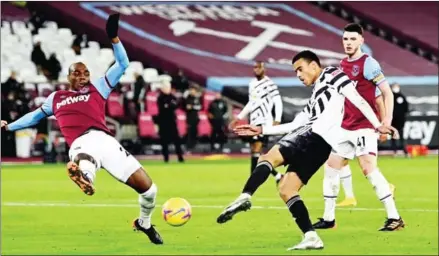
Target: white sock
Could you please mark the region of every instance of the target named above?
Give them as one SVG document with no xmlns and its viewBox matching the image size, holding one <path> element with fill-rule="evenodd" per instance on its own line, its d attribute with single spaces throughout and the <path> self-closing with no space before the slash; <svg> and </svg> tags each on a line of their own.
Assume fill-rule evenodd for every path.
<svg viewBox="0 0 439 256">
<path fill-rule="evenodd" d="M 387 213 L 387 217 L 390 219 L 398 219 L 401 217 L 400 216 L 396 208 L 396 206 L 390 189 L 389 184 L 386 179 L 383 175 L 379 170 L 380 169 L 375 169 L 370 173 L 366 176 L 369 181 L 372 185 L 380 201 L 383 203 Z"/>
<path fill-rule="evenodd" d="M 337 196 L 339 192 L 340 185 L 339 170 L 332 168 L 325 164 L 324 169 L 323 192 L 324 199 L 325 203 L 325 208 L 323 218 L 326 221 L 335 221 L 335 209 Z"/>
<path fill-rule="evenodd" d="M 96 176 L 96 172 L 97 170 L 96 165 L 91 162 L 87 160 L 80 160 L 79 163 L 79 168 L 91 182 L 93 184 Z"/>
<path fill-rule="evenodd" d="M 304 236 L 306 238 L 317 238 L 319 237 L 316 231 L 309 231 L 305 233 Z"/>
<path fill-rule="evenodd" d="M 153 183 L 151 187 L 145 192 L 143 194 L 139 194 L 140 214 L 139 220 L 139 224 L 143 227 L 147 229 L 150 228 L 151 224 L 151 216 L 153 211 L 155 207 L 155 202 L 157 191 L 157 186 Z"/>
<path fill-rule="evenodd" d="M 346 165 L 341 169 L 340 176 L 341 183 L 343 187 L 346 199 L 347 198 L 352 198 L 354 197 L 352 179 L 352 175 L 351 170 L 349 165 Z"/>
<path fill-rule="evenodd" d="M 250 194 L 246 193 L 241 193 L 237 199 L 238 200 L 247 199 L 251 199 L 252 196 Z"/>
</svg>

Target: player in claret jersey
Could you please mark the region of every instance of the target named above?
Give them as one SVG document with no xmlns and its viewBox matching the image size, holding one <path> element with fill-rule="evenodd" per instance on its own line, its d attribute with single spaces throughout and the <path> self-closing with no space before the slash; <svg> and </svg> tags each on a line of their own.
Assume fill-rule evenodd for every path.
<svg viewBox="0 0 439 256">
<path fill-rule="evenodd" d="M 356 156 L 364 174 L 373 187 L 379 199 L 384 205 L 387 214 L 387 218 L 384 225 L 379 231 L 393 231 L 404 227 L 404 223 L 397 210 L 393 196 L 392 187 L 377 167 L 378 135 L 367 118 L 346 98 L 344 109 L 344 116 L 342 124 L 344 131 L 344 137 L 333 150 L 325 166 L 325 171 L 323 183 L 323 192 L 325 204 L 324 217 L 314 224 L 314 228 L 321 229 L 333 228 L 335 224 L 335 207 L 340 185 L 340 174 L 346 168 L 348 159 L 352 159 Z M 382 93 L 384 102 L 385 114 L 381 121 L 386 125 L 390 125 L 392 121 L 393 109 L 393 94 L 388 83 L 385 78 L 380 66 L 374 58 L 362 52 L 361 47 L 364 41 L 363 34 L 363 28 L 357 24 L 349 24 L 344 28 L 343 41 L 344 51 L 348 56 L 342 60 L 340 66 L 343 71 L 356 84 L 356 88 L 359 93 L 377 113 L 376 105 L 376 94 L 377 86 Z M 342 175 L 348 177 L 350 173 Z"/>
<path fill-rule="evenodd" d="M 163 240 L 150 221 L 155 202 L 157 190 L 156 186 L 137 160 L 122 147 L 107 128 L 105 118 L 105 106 L 107 98 L 122 76 L 129 64 L 128 57 L 124 48 L 117 35 L 119 19 L 119 14 L 111 14 L 107 21 L 106 28 L 107 34 L 112 43 L 115 55 L 115 64 L 106 72 L 105 76 L 91 82 L 90 73 L 85 64 L 80 62 L 72 64 L 69 69 L 68 78 L 70 85 L 68 90 L 52 92 L 41 107 L 34 111 L 29 113 L 18 120 L 8 125 L 5 121 L 1 121 L 1 127 L 7 130 L 13 131 L 36 125 L 42 118 L 55 115 L 62 133 L 70 147 L 69 156 L 71 161 L 67 165 L 67 171 L 69 176 L 80 188 L 86 195 L 94 195 L 95 189 L 93 185 L 97 170 L 102 167 L 108 171 L 111 175 L 137 192 L 140 206 L 140 217 L 136 219 L 133 224 L 135 229 L 141 231 L 146 234 L 153 244 L 162 244 Z"/>
</svg>

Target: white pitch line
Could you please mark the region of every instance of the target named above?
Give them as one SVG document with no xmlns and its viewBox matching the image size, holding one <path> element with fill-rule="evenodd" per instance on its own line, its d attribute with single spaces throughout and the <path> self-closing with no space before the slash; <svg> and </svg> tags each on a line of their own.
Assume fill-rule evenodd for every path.
<svg viewBox="0 0 439 256">
<path fill-rule="evenodd" d="M 140 207 L 136 204 L 81 204 L 59 203 L 50 203 L 40 202 L 36 203 L 14 202 L 3 202 L 1 206 L 24 207 L 105 207 L 112 208 L 110 207 L 131 208 L 135 208 Z M 361 208 L 355 207 L 353 208 L 337 208 L 337 210 L 346 211 L 384 211 L 384 208 Z M 399 211 L 412 212 L 439 212 L 439 210 L 435 209 L 423 209 L 410 208 L 406 209 L 398 209 Z M 283 206 L 252 206 L 252 209 L 272 210 L 287 209 Z M 213 208 L 222 209 L 226 206 L 217 205 L 192 205 L 193 208 Z M 324 209 L 318 208 L 309 208 L 312 210 L 322 210 Z M 157 205 L 157 207 L 161 207 L 161 205 Z"/>
</svg>

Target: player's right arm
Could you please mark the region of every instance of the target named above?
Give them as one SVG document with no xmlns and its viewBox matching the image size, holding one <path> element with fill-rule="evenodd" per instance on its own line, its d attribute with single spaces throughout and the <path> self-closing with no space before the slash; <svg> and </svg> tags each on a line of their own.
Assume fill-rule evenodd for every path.
<svg viewBox="0 0 439 256">
<path fill-rule="evenodd" d="M 339 77 L 336 81 L 332 81 L 334 85 L 340 93 L 344 95 L 352 104 L 356 106 L 369 121 L 374 127 L 378 131 L 383 134 L 394 134 L 395 138 L 399 136 L 396 129 L 388 125 L 383 125 L 378 119 L 378 118 L 373 110 L 364 98 L 359 94 L 354 85 L 352 81 L 345 75 Z"/>
<path fill-rule="evenodd" d="M 111 66 L 103 77 L 99 78 L 97 82 L 93 83 L 101 95 L 106 99 L 108 98 L 112 90 L 113 90 L 128 67 L 129 61 L 126 51 L 122 44 L 117 35 L 118 30 L 119 14 L 112 14 L 107 21 L 107 26 L 106 28 L 108 37 L 109 37 L 113 46 L 114 53 L 115 57 L 115 63 Z"/>
<path fill-rule="evenodd" d="M 43 118 L 53 115 L 53 109 L 52 109 L 55 92 L 52 92 L 47 98 L 41 107 L 27 114 L 15 121 L 10 124 L 7 124 L 7 122 L 2 120 L 1 123 L 1 127 L 5 127 L 6 130 L 10 131 L 14 131 L 23 129 L 34 126 L 35 125 Z"/>
<path fill-rule="evenodd" d="M 375 59 L 371 57 L 367 57 L 364 64 L 364 77 L 368 80 L 374 83 L 380 91 L 382 95 L 385 109 L 385 117 L 381 119 L 386 125 L 390 125 L 392 121 L 393 117 L 394 99 L 393 93 L 388 82 L 385 77 L 379 64 Z"/>
</svg>

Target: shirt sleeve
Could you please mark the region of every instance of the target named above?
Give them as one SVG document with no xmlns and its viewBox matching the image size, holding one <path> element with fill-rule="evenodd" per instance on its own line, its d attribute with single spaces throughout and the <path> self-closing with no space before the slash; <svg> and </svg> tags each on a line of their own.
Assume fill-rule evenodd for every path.
<svg viewBox="0 0 439 256">
<path fill-rule="evenodd" d="M 101 95 L 106 99 L 107 99 L 111 92 L 117 84 L 127 68 L 129 64 L 129 60 L 126 52 L 121 42 L 117 43 L 118 44 L 113 44 L 113 48 L 115 56 L 115 62 L 109 69 L 106 73 L 104 77 L 99 78 L 98 80 L 93 83 Z"/>
<path fill-rule="evenodd" d="M 272 125 L 266 125 L 262 127 L 262 133 L 265 135 L 280 135 L 288 133 L 296 129 L 301 126 L 305 125 L 308 120 L 309 120 L 308 116 L 305 111 L 302 111 L 296 116 L 292 122 L 284 124 L 274 126 Z"/>
<path fill-rule="evenodd" d="M 381 68 L 379 64 L 375 59 L 371 57 L 367 57 L 364 64 L 363 73 L 364 77 L 368 80 L 373 82 L 377 86 L 386 80 Z"/>
</svg>

